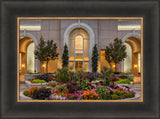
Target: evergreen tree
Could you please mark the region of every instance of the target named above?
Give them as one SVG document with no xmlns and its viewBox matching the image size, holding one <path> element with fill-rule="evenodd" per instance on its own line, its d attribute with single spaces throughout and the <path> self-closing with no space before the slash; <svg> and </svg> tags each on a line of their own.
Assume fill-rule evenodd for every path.
<svg viewBox="0 0 160 119">
<path fill-rule="evenodd" d="M 112 52 L 110 47 L 108 46 L 106 46 L 105 53 L 105 58 L 109 64 L 111 68 L 111 66 L 112 59 L 111 54 Z"/>
<path fill-rule="evenodd" d="M 69 58 L 68 53 L 68 48 L 66 44 L 65 44 L 62 58 L 63 62 L 62 66 L 64 67 L 68 67 L 68 62 Z"/>
<path fill-rule="evenodd" d="M 53 40 L 52 40 L 45 42 L 42 36 L 41 35 L 40 42 L 36 48 L 34 54 L 35 52 L 36 59 L 40 60 L 40 62 L 45 61 L 46 61 L 46 71 L 48 74 L 48 64 L 50 60 L 54 60 L 58 58 L 58 54 L 59 55 L 57 51 L 57 47 L 56 44 L 53 44 Z"/>
<path fill-rule="evenodd" d="M 98 60 L 98 52 L 96 44 L 93 49 L 92 56 L 92 72 L 95 73 L 97 72 Z"/>
<path fill-rule="evenodd" d="M 109 59 L 105 59 L 110 62 L 112 60 L 115 64 L 115 72 L 116 70 L 116 64 L 124 60 L 124 58 L 128 57 L 127 56 L 126 49 L 126 47 L 123 43 L 121 39 L 116 38 L 115 40 L 114 38 L 114 42 L 109 45 L 110 46 L 105 48 L 107 49 L 106 50 L 107 52 L 106 53 L 106 54 L 110 55 L 105 57 L 109 57 L 112 59 L 107 58 Z M 107 53 L 108 51 L 108 49 L 109 47 L 109 53 Z"/>
</svg>

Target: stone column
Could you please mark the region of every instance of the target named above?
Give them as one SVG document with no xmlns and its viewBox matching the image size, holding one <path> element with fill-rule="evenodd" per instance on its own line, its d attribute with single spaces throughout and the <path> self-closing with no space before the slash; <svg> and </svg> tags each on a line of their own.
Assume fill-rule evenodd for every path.
<svg viewBox="0 0 160 119">
<path fill-rule="evenodd" d="M 124 61 L 123 61 L 118 64 L 118 68 L 119 72 L 124 72 Z"/>
</svg>

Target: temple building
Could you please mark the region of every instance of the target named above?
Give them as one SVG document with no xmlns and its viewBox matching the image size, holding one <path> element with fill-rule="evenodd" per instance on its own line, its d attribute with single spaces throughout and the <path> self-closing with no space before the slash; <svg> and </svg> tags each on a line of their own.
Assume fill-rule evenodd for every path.
<svg viewBox="0 0 160 119">
<path fill-rule="evenodd" d="M 127 58 L 116 66 L 119 72 L 131 73 L 138 76 L 141 71 L 140 69 L 141 65 L 140 61 L 141 57 L 141 20 L 135 19 L 122 20 L 112 19 L 82 19 L 65 19 L 47 19 L 30 20 L 20 19 L 19 48 L 19 61 L 20 65 L 19 69 L 21 74 L 42 72 L 46 72 L 46 68 L 45 62 L 41 63 L 35 58 L 34 54 L 34 50 L 40 41 L 40 38 L 42 35 L 45 41 L 52 40 L 57 44 L 59 56 L 57 60 L 50 61 L 48 67 L 48 72 L 53 73 L 57 71 L 57 69 L 62 67 L 62 57 L 64 45 L 67 44 L 69 51 L 69 70 L 74 71 L 82 70 L 87 72 L 91 72 L 92 68 L 91 62 L 92 52 L 94 45 L 97 44 L 98 51 L 99 55 L 98 64 L 98 72 L 100 72 L 103 66 L 109 66 L 108 62 L 105 59 L 105 48 L 112 42 L 117 38 L 121 39 L 126 46 Z M 110 63 L 113 68 L 115 67 L 114 63 Z"/>
</svg>

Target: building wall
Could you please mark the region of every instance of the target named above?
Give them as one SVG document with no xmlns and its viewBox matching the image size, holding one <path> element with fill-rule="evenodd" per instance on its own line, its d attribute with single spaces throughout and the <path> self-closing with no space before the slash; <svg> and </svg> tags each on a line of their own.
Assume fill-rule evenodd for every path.
<svg viewBox="0 0 160 119">
<path fill-rule="evenodd" d="M 62 57 L 64 42 L 63 43 L 64 37 L 64 33 L 67 28 L 67 27 L 76 22 L 79 22 L 78 20 L 39 20 L 38 23 L 39 24 L 41 25 L 41 30 L 35 31 L 34 30 L 32 31 L 30 30 L 25 32 L 30 33 L 36 38 L 36 39 L 38 42 L 39 43 L 41 35 L 43 36 L 44 40 L 53 40 L 57 45 L 59 54 L 59 59 L 56 61 L 51 61 L 49 64 L 49 72 L 54 72 L 58 69 L 56 68 L 61 68 L 62 63 L 61 57 Z M 97 44 L 99 55 L 98 69 L 100 70 L 103 65 L 102 63 L 104 62 L 101 58 L 100 51 L 105 49 L 107 45 L 113 41 L 117 37 L 122 39 L 127 33 L 129 33 L 133 32 L 133 30 L 121 31 L 118 30 L 118 20 L 81 20 L 79 21 L 83 23 L 85 23 L 91 27 L 94 32 L 95 38 L 95 43 Z M 26 23 L 30 24 L 30 23 L 34 21 L 27 21 Z M 20 32 L 20 34 L 24 32 L 22 29 Z M 135 31 L 138 33 L 140 33 L 140 31 Z M 41 67 L 39 66 L 37 65 L 37 67 Z M 39 64 L 38 62 L 37 64 Z M 120 67 L 119 69 L 121 69 Z"/>
</svg>

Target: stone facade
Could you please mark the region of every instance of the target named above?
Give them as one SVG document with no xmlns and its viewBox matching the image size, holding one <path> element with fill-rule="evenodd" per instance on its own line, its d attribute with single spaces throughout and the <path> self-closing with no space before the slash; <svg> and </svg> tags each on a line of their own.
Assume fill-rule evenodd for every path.
<svg viewBox="0 0 160 119">
<path fill-rule="evenodd" d="M 68 32 L 66 31 L 69 27 L 74 28 L 78 28 L 80 27 L 87 31 L 90 36 L 89 35 L 89 40 L 93 40 L 89 44 L 93 43 L 90 47 L 89 54 L 92 54 L 92 46 L 94 46 L 94 44 L 97 44 L 99 54 L 98 71 L 100 72 L 101 67 L 104 66 L 108 66 L 107 62 L 105 61 L 104 54 L 104 50 L 106 46 L 107 45 L 112 42 L 115 38 L 119 38 L 123 40 L 123 42 L 124 42 L 131 37 L 135 37 L 140 40 L 141 31 L 139 30 L 118 30 L 118 25 L 120 24 L 119 20 L 70 20 L 54 20 L 48 19 L 50 20 L 25 20 L 20 21 L 20 25 L 29 25 L 29 24 L 33 25 L 37 23 L 37 24 L 41 26 L 41 30 L 20 30 L 20 37 L 28 37 L 32 39 L 35 44 L 35 48 L 37 44 L 38 45 L 41 36 L 43 36 L 44 40 L 53 40 L 57 45 L 59 54 L 59 59 L 54 61 L 49 62 L 49 69 L 48 67 L 49 72 L 54 72 L 58 69 L 56 68 L 61 68 L 61 62 L 62 62 L 61 58 L 62 56 L 64 43 L 67 41 L 65 37 L 65 31 L 69 36 L 69 29 Z M 42 68 L 39 61 L 35 59 L 35 68 L 36 72 L 41 72 L 39 71 L 43 69 Z M 119 64 L 119 71 L 123 72 L 124 68 L 124 66 L 123 62 Z M 133 64 L 135 59 L 137 63 L 137 57 L 135 58 L 136 57 L 132 58 L 133 62 L 132 62 Z M 135 22 L 133 20 L 132 23 L 137 23 L 136 19 Z M 91 72 L 91 62 L 89 65 Z M 134 48 L 137 46 L 132 45 L 132 48 Z M 88 57 L 91 58 L 91 55 Z M 75 24 L 77 25 L 72 25 Z"/>
</svg>

